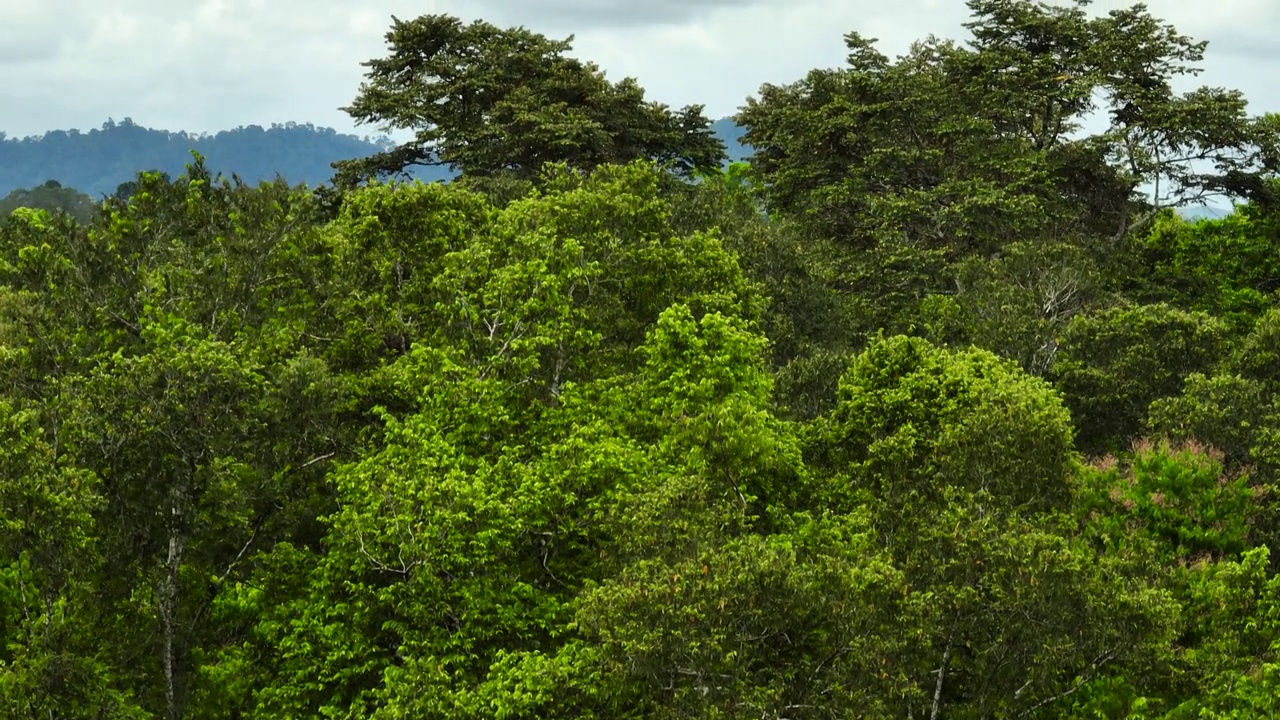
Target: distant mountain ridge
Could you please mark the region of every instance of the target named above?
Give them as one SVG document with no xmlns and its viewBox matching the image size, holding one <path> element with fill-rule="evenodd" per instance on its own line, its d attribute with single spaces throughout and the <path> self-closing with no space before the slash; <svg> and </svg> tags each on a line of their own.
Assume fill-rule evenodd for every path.
<svg viewBox="0 0 1280 720">
<path fill-rule="evenodd" d="M 340 133 L 332 129 L 291 122 L 264 127 L 252 125 L 207 135 L 145 128 L 127 118 L 119 123 L 110 120 L 99 129 L 87 131 L 50 131 L 41 136 L 16 139 L 0 134 L 0 197 L 18 188 L 34 188 L 51 179 L 95 198 L 114 193 L 120 184 L 132 180 L 139 171 L 159 170 L 177 177 L 191 160 L 192 149 L 204 156 L 210 169 L 230 176 L 233 172 L 248 182 L 274 179 L 278 174 L 293 184 L 303 183 L 313 186 L 329 181 L 333 173 L 330 162 L 369 155 L 384 149 L 389 141 Z"/>
<path fill-rule="evenodd" d="M 175 176 L 183 172 L 193 150 L 204 156 L 209 169 L 229 176 L 234 173 L 249 183 L 272 180 L 278 175 L 293 184 L 320 185 L 332 179 L 334 161 L 371 155 L 393 145 L 389 139 L 342 134 L 333 129 L 292 122 L 265 127 L 250 125 L 214 134 L 177 132 L 145 128 L 126 118 L 120 122 L 109 120 L 98 130 L 50 131 L 39 137 L 9 138 L 0 131 L 0 198 L 18 189 L 34 189 L 51 180 L 94 198 L 114 194 L 118 186 L 133 179 L 141 171 L 159 170 Z M 711 130 L 725 145 L 730 163 L 747 159 L 752 149 L 740 142 L 745 130 L 728 117 L 712 122 Z M 1209 206 L 1185 208 L 1182 213 L 1187 218 L 1219 218 L 1230 214 L 1231 208 Z M 455 174 L 445 167 L 417 167 L 413 175 L 422 181 L 446 180 Z"/>
<path fill-rule="evenodd" d="M 713 122 L 711 127 L 712 131 L 724 143 L 729 161 L 734 162 L 746 160 L 751 153 L 751 148 L 741 143 L 741 139 L 745 133 L 745 129 L 737 124 L 731 116 Z"/>
<path fill-rule="evenodd" d="M 316 186 L 331 180 L 333 161 L 368 156 L 391 146 L 391 140 L 342 134 L 333 129 L 292 122 L 265 127 L 250 125 L 214 134 L 178 132 L 146 128 L 127 118 L 119 122 L 108 120 L 101 128 L 83 132 L 76 130 L 54 130 L 37 137 L 9 138 L 0 132 L 0 197 L 18 189 L 36 188 L 50 179 L 95 198 L 114 193 L 119 185 L 133 179 L 138 172 L 158 170 L 177 177 L 191 160 L 191 150 L 201 153 L 210 169 L 229 176 L 233 173 L 248 182 L 269 181 L 278 175 L 293 184 Z M 731 161 L 745 158 L 749 151 L 737 142 L 743 131 L 729 117 L 715 122 L 711 129 L 726 143 Z M 445 167 L 416 168 L 413 176 L 425 181 L 448 179 L 454 174 Z"/>
</svg>

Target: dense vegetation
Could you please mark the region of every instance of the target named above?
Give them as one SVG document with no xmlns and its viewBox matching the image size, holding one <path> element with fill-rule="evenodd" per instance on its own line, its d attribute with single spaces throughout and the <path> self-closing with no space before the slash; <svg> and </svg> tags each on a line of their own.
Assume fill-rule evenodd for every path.
<svg viewBox="0 0 1280 720">
<path fill-rule="evenodd" d="M 893 60 L 851 33 L 848 66 L 762 89 L 737 116 L 754 155 L 727 168 L 699 108 L 672 111 L 564 56 L 569 43 L 439 16 L 397 23 L 352 108 L 369 120 L 414 130 L 415 139 L 372 160 L 344 164 L 328 190 L 221 179 L 199 157 L 175 178 L 146 172 L 87 217 L 21 207 L 0 220 L 0 710 L 4 718 L 505 718 L 872 718 L 1226 719 L 1269 717 L 1280 711 L 1280 302 L 1280 117 L 1249 115 L 1240 94 L 1218 88 L 1175 94 L 1169 81 L 1194 69 L 1205 48 L 1136 7 L 1102 16 L 1019 0 L 974 0 L 967 44 L 929 38 Z M 1227 219 L 1187 222 L 1174 211 L 1213 195 L 1243 203 Z M 414 162 L 444 162 L 460 174 L 449 183 L 385 181 Z M 1088 137 L 1077 126 L 1092 111 L 1111 117 L 1106 131 Z"/>
<path fill-rule="evenodd" d="M 54 213 L 63 213 L 82 223 L 89 223 L 97 213 L 99 207 L 91 198 L 73 188 L 63 187 L 57 180 L 49 180 L 40 185 L 29 189 L 17 189 L 0 199 L 0 217 L 8 216 L 20 208 L 39 209 Z M 121 187 L 127 188 L 128 184 Z"/>
</svg>

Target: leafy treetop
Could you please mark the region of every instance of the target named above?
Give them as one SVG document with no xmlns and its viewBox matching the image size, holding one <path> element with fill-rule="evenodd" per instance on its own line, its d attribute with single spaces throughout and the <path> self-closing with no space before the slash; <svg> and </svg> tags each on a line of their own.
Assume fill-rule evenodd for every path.
<svg viewBox="0 0 1280 720">
<path fill-rule="evenodd" d="M 374 176 L 401 173 L 412 165 L 448 165 L 466 175 L 485 176 L 508 172 L 524 178 L 534 178 L 546 162 L 562 162 L 581 170 L 644 158 L 669 164 L 682 175 L 719 166 L 725 158 L 723 145 L 714 135 L 700 105 L 674 110 L 644 98 L 644 91 L 631 77 L 612 83 L 596 65 L 564 56 L 573 39 L 553 40 L 523 28 L 502 29 L 481 20 L 467 25 L 449 15 L 427 15 L 408 21 L 396 19 L 386 36 L 390 56 L 366 62 L 368 80 L 346 111 L 359 123 L 378 123 L 386 130 L 413 130 L 414 139 L 368 158 L 337 163 L 336 185 L 349 185 Z"/>
</svg>

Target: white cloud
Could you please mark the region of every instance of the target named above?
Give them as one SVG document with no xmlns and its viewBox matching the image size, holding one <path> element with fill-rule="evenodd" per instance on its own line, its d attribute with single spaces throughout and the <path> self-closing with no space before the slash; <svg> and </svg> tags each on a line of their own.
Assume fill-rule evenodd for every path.
<svg viewBox="0 0 1280 720">
<path fill-rule="evenodd" d="M 393 15 L 409 19 L 425 12 L 448 12 L 468 19 L 483 18 L 504 26 L 522 24 L 556 38 L 575 34 L 575 55 L 598 62 L 613 77 L 636 76 L 652 97 L 674 106 L 701 103 L 713 117 L 732 113 L 764 83 L 795 81 L 811 68 L 838 66 L 844 59 L 843 34 L 852 30 L 881 39 L 881 48 L 893 55 L 927 34 L 957 37 L 968 11 L 959 0 L 656 0 L 630 0 L 398 0 L 120 0 L 110 3 L 82 0 L 0 0 L 0 130 L 14 136 L 68 128 L 85 129 L 128 116 L 149 127 L 206 131 L 291 120 L 354 130 L 349 118 L 337 109 L 353 100 L 362 79 L 361 61 L 384 54 L 383 36 Z M 1241 88 L 1259 111 L 1280 111 L 1280 92 L 1269 79 L 1280 76 L 1280 49 L 1270 28 L 1280 27 L 1280 2 L 1269 0 L 1150 0 L 1151 11 L 1210 44 L 1203 83 Z M 1127 4 L 1122 0 L 1096 0 L 1100 11 Z"/>
</svg>

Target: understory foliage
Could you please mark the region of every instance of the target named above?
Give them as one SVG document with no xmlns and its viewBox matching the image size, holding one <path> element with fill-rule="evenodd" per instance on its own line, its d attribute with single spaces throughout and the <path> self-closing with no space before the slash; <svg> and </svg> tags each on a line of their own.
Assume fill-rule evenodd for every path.
<svg viewBox="0 0 1280 720">
<path fill-rule="evenodd" d="M 1276 303 L 1278 120 L 1246 115 L 1243 97 L 1225 90 L 1172 91 L 1205 50 L 1138 7 L 1110 12 L 1007 0 L 972 0 L 969 43 L 930 39 L 892 60 L 852 33 L 848 66 L 760 90 L 739 115 L 754 157 L 723 169 L 698 107 L 673 112 L 565 54 L 570 43 L 437 15 L 396 23 L 352 110 L 358 118 L 416 132 L 409 144 L 339 168 L 337 185 L 317 192 L 280 181 L 252 186 L 211 173 L 199 155 L 180 177 L 144 172 L 123 192 L 77 214 L 25 205 L 0 217 L 0 717 L 20 719 L 670 720 L 985 719 L 1166 720 L 1270 717 L 1280 711 L 1280 305 Z M 1224 219 L 1189 221 L 1172 211 L 1215 193 L 1242 203 Z M 380 180 L 415 163 L 451 165 L 458 179 L 434 184 Z M 1101 134 L 1077 132 L 1094 110 L 1112 118 Z"/>
</svg>

